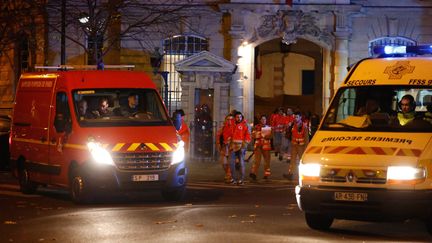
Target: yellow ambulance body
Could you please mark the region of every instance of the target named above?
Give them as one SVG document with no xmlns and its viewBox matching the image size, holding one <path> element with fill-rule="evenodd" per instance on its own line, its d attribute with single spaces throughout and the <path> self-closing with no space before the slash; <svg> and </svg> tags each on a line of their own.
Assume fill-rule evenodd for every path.
<svg viewBox="0 0 432 243">
<path fill-rule="evenodd" d="M 396 220 L 417 217 L 425 219 L 428 230 L 432 231 L 432 140 L 432 57 L 388 57 L 365 59 L 359 62 L 352 68 L 333 98 L 318 130 L 309 144 L 299 164 L 299 184 L 296 188 L 296 197 L 299 208 L 304 211 L 307 224 L 314 229 L 325 230 L 330 227 L 334 219 L 346 219 L 371 221 L 380 220 Z M 415 99 L 409 105 L 413 112 L 401 114 L 401 98 L 409 95 Z M 401 122 L 406 115 L 409 121 Z M 374 105 L 370 105 L 372 99 Z"/>
</svg>

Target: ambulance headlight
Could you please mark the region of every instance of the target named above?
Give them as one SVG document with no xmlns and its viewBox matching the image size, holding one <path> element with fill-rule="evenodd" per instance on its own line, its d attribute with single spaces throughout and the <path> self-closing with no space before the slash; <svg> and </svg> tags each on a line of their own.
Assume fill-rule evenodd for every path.
<svg viewBox="0 0 432 243">
<path fill-rule="evenodd" d="M 99 164 L 114 165 L 114 163 L 110 154 L 107 150 L 102 147 L 100 143 L 94 142 L 89 142 L 88 141 L 87 146 L 95 162 Z"/>
<path fill-rule="evenodd" d="M 387 170 L 387 179 L 390 183 L 393 182 L 401 181 L 402 182 L 407 181 L 420 180 L 424 179 L 426 174 L 424 169 L 423 168 L 419 168 L 407 166 L 389 166 Z"/>
<path fill-rule="evenodd" d="M 185 157 L 184 142 L 179 140 L 178 145 L 172 156 L 172 160 L 171 165 L 179 163 L 183 161 Z"/>
<path fill-rule="evenodd" d="M 305 178 L 306 177 L 310 178 L 315 177 L 319 177 L 320 175 L 321 165 L 319 164 L 314 163 L 302 164 L 302 162 L 299 166 L 299 174 L 301 178 Z"/>
</svg>

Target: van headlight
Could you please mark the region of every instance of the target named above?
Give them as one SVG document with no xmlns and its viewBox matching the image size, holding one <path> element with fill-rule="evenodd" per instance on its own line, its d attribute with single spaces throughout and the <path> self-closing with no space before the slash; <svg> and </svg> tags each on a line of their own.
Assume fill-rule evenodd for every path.
<svg viewBox="0 0 432 243">
<path fill-rule="evenodd" d="M 387 169 L 387 179 L 388 183 L 393 184 L 400 184 L 404 183 L 413 184 L 419 183 L 425 179 L 426 173 L 424 168 L 420 168 L 407 166 L 389 166 Z"/>
<path fill-rule="evenodd" d="M 300 179 L 312 179 L 316 180 L 319 179 L 321 169 L 321 165 L 316 163 L 310 163 L 304 164 L 300 163 L 299 168 L 299 173 Z"/>
<path fill-rule="evenodd" d="M 172 160 L 171 163 L 172 165 L 175 164 L 179 163 L 183 161 L 185 157 L 184 142 L 179 140 L 178 145 L 172 156 Z"/>
<path fill-rule="evenodd" d="M 99 164 L 114 165 L 113 159 L 112 158 L 110 154 L 106 149 L 102 147 L 100 143 L 94 142 L 89 142 L 88 141 L 87 146 L 95 162 Z"/>
</svg>

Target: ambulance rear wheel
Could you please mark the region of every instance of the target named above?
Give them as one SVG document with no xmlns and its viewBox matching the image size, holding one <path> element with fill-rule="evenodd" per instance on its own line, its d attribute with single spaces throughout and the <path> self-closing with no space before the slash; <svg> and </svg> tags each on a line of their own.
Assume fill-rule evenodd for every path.
<svg viewBox="0 0 432 243">
<path fill-rule="evenodd" d="M 18 172 L 18 177 L 19 181 L 20 191 L 25 194 L 34 194 L 37 189 L 38 185 L 30 180 L 28 170 L 25 168 L 20 168 Z"/>
<path fill-rule="evenodd" d="M 182 201 L 184 198 L 186 194 L 186 187 L 184 186 L 179 188 L 173 189 L 166 189 L 161 192 L 163 198 L 167 201 Z"/>
<path fill-rule="evenodd" d="M 78 204 L 87 203 L 91 202 L 92 199 L 90 187 L 87 180 L 85 178 L 79 171 L 78 169 L 75 169 L 71 176 L 70 187 L 70 194 L 73 201 Z"/>
<path fill-rule="evenodd" d="M 317 214 L 305 213 L 305 217 L 307 225 L 311 228 L 317 230 L 322 230 L 324 231 L 329 229 L 332 224 L 334 219 L 332 217 L 325 215 L 321 214 Z"/>
</svg>

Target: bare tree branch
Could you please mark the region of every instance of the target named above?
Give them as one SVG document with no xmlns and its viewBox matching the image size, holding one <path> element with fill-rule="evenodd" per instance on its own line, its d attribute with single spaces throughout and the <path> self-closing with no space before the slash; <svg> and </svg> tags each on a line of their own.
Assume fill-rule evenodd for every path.
<svg viewBox="0 0 432 243">
<path fill-rule="evenodd" d="M 138 40 L 140 44 L 147 43 L 141 47 L 146 51 L 152 51 L 154 46 L 151 46 L 152 40 L 159 40 L 164 37 L 168 37 L 178 33 L 185 26 L 190 28 L 193 24 L 187 22 L 193 17 L 199 14 L 211 10 L 204 4 L 192 4 L 185 0 L 148 0 L 144 1 L 138 0 L 89 0 L 85 1 L 79 0 L 68 0 L 66 8 L 66 21 L 68 29 L 76 30 L 65 33 L 67 39 L 79 45 L 88 54 L 93 53 L 94 62 L 106 55 L 115 44 L 126 38 Z M 49 26 L 55 31 L 61 34 L 61 0 L 53 0 L 48 2 L 47 8 L 50 15 Z M 102 48 L 94 44 L 89 47 L 85 42 L 85 38 L 96 41 L 98 37 L 103 37 L 103 48 L 101 53 L 97 53 Z M 118 32 L 109 31 L 116 25 L 120 25 Z"/>
</svg>

